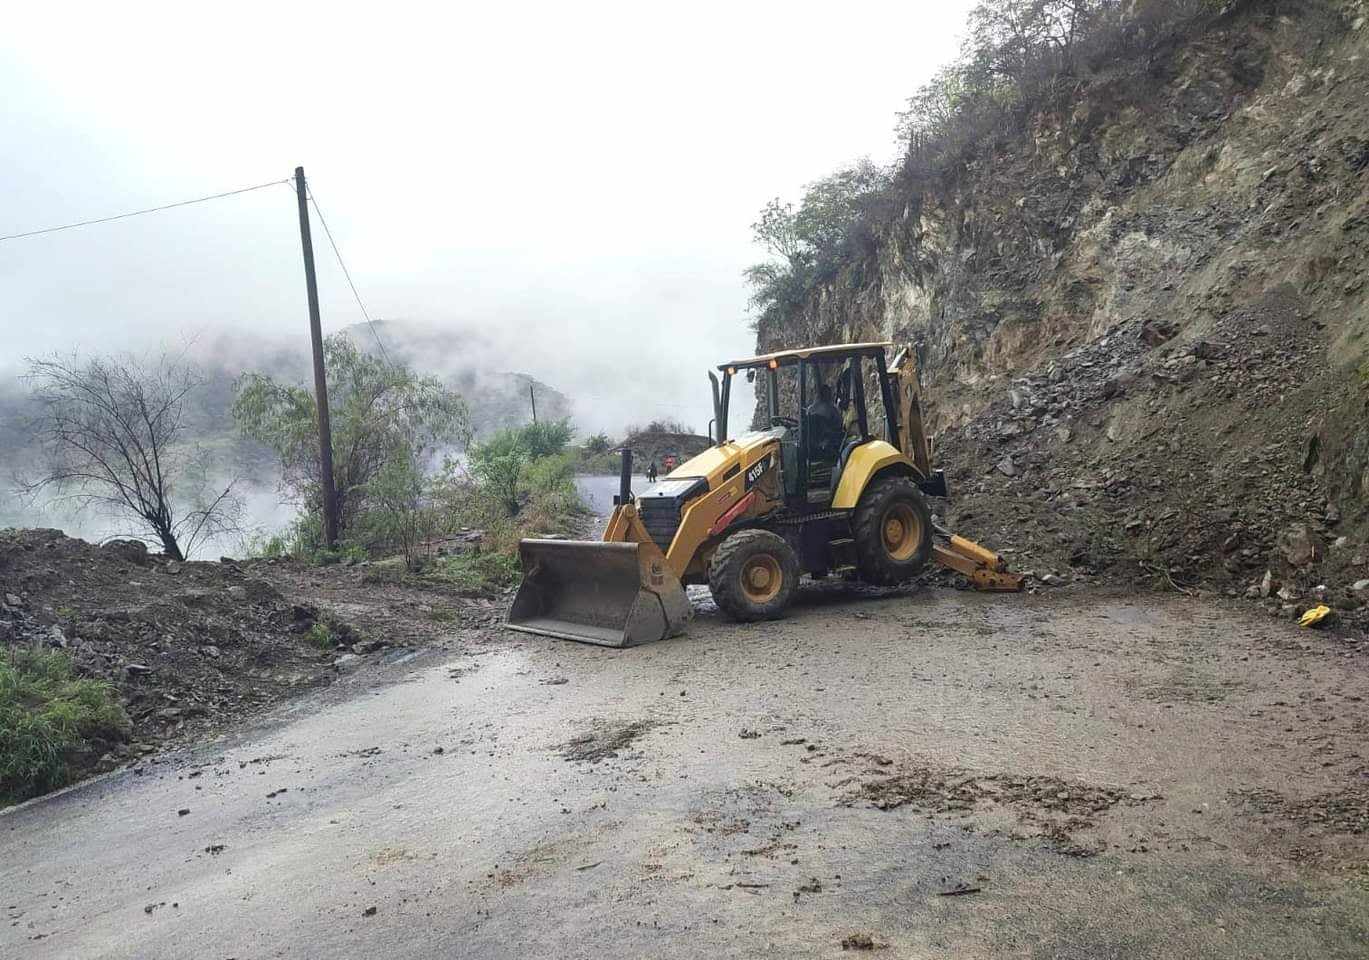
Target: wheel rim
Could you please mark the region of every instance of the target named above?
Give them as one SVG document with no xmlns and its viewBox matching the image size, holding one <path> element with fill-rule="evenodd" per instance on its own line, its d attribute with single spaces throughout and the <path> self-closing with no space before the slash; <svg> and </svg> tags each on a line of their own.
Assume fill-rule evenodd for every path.
<svg viewBox="0 0 1369 960">
<path fill-rule="evenodd" d="M 741 571 L 741 587 L 748 601 L 759 604 L 767 603 L 778 595 L 782 587 L 783 575 L 778 560 L 770 554 L 759 554 L 748 559 Z"/>
<path fill-rule="evenodd" d="M 907 561 L 915 555 L 922 538 L 922 526 L 920 518 L 908 503 L 896 503 L 886 512 L 882 528 L 883 545 L 887 554 L 892 560 L 900 562 Z"/>
</svg>

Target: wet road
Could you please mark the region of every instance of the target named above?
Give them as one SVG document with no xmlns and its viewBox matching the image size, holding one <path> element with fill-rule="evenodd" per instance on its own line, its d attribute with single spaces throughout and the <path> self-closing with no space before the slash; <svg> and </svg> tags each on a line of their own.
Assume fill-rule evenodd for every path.
<svg viewBox="0 0 1369 960">
<path fill-rule="evenodd" d="M 576 476 L 575 482 L 583 500 L 593 514 L 602 517 L 607 517 L 612 513 L 614 506 L 613 500 L 620 490 L 620 479 L 616 476 L 586 476 Z M 639 492 L 647 486 L 646 478 L 634 475 L 633 482 L 634 491 Z"/>
<path fill-rule="evenodd" d="M 872 599 L 812 590 L 791 621 L 739 628 L 704 614 L 685 638 L 616 652 L 513 635 L 387 684 L 339 690 L 296 704 L 235 739 L 179 753 L 0 815 L 0 957 L 833 957 L 868 941 L 899 957 L 1364 957 L 1369 924 L 1366 836 L 1294 814 L 1365 786 L 1365 665 L 1328 638 L 1188 602 L 981 596 L 944 590 Z"/>
</svg>

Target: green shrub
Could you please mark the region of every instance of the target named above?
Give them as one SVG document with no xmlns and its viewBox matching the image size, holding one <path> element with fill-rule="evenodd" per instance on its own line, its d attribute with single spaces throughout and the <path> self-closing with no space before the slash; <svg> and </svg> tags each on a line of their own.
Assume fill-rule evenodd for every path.
<svg viewBox="0 0 1369 960">
<path fill-rule="evenodd" d="M 104 745 L 95 741 L 120 742 L 127 740 L 131 727 L 108 682 L 74 676 L 70 657 L 61 652 L 14 648 L 0 654 L 0 801 L 20 800 L 66 785 L 73 775 L 72 762 L 83 750 L 104 750 Z"/>
<path fill-rule="evenodd" d="M 316 622 L 304 635 L 306 642 L 315 648 L 327 650 L 336 646 L 337 641 L 328 625 L 322 622 Z"/>
<path fill-rule="evenodd" d="M 606 434 L 601 432 L 588 437 L 581 448 L 586 457 L 594 457 L 609 452 L 612 447 L 612 439 Z"/>
<path fill-rule="evenodd" d="M 500 430 L 483 442 L 470 448 L 470 472 L 483 493 L 495 498 L 511 516 L 518 514 L 524 505 L 524 491 L 530 480 L 524 475 L 542 461 L 553 460 L 564 463 L 567 477 L 573 472 L 573 459 L 564 452 L 575 431 L 567 419 Z"/>
<path fill-rule="evenodd" d="M 453 555 L 437 559 L 425 573 L 427 579 L 465 590 L 484 592 L 513 585 L 519 579 L 519 567 L 516 554 L 481 551 Z"/>
<path fill-rule="evenodd" d="M 293 554 L 292 544 L 285 534 L 278 533 L 269 535 L 260 532 L 251 534 L 244 538 L 243 545 L 243 552 L 248 558 L 265 559 L 281 559 Z"/>
</svg>

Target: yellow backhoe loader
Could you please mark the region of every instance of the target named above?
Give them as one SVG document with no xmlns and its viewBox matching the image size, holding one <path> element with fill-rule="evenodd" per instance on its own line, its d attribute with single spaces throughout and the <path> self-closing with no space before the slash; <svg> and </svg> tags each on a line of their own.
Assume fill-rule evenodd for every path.
<svg viewBox="0 0 1369 960">
<path fill-rule="evenodd" d="M 872 584 L 893 584 L 913 578 L 930 561 L 963 573 L 980 590 L 1021 590 L 1022 582 L 993 551 L 934 527 L 925 496 L 946 496 L 944 474 L 931 468 L 931 444 L 923 429 L 918 376 L 911 351 L 905 348 L 886 363 L 890 343 L 859 343 L 791 350 L 725 363 L 712 373 L 715 444 L 633 497 L 631 451 L 623 450 L 620 492 L 602 541 L 523 540 L 519 546 L 524 578 L 510 612 L 508 626 L 527 632 L 617 647 L 661 639 L 683 632 L 692 613 L 684 584 L 707 584 L 720 610 L 739 621 L 782 617 L 803 575 L 847 574 Z M 763 381 L 767 428 L 730 437 L 727 427 L 733 380 Z M 873 393 L 884 411 L 882 436 L 875 436 L 868 400 Z"/>
</svg>

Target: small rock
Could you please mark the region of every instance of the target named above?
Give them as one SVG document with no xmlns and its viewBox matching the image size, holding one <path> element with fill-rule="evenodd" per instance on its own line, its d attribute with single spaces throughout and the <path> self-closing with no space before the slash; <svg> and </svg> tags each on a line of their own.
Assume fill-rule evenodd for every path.
<svg viewBox="0 0 1369 960">
<path fill-rule="evenodd" d="M 5 595 L 5 603 L 12 607 L 20 607 L 22 604 L 21 598 L 13 594 L 7 593 Z"/>
<path fill-rule="evenodd" d="M 1143 322 L 1139 332 L 1139 338 L 1145 343 L 1151 346 L 1157 346 L 1172 338 L 1177 331 L 1176 325 L 1167 321 L 1150 319 Z"/>
<path fill-rule="evenodd" d="M 173 560 L 167 562 L 162 569 L 165 574 L 172 575 L 178 575 L 181 569 L 181 564 L 178 562 Z"/>
<path fill-rule="evenodd" d="M 178 816 L 182 817 L 187 815 L 191 812 L 189 808 L 182 808 L 177 811 Z"/>
<path fill-rule="evenodd" d="M 1274 589 L 1274 582 L 1272 578 L 1272 572 L 1267 569 L 1258 588 L 1260 598 L 1266 598 L 1270 597 Z"/>
<path fill-rule="evenodd" d="M 1360 593 L 1369 591 L 1369 579 L 1362 579 L 1355 582 L 1351 588 L 1353 592 Z"/>
<path fill-rule="evenodd" d="M 377 907 L 373 905 L 368 907 L 363 910 L 363 916 L 368 917 L 376 915 L 377 911 Z"/>
<path fill-rule="evenodd" d="M 435 755 L 443 755 L 445 751 L 444 747 L 438 746 L 433 749 L 432 753 Z"/>
<path fill-rule="evenodd" d="M 51 625 L 49 632 L 49 642 L 54 646 L 64 648 L 68 645 L 67 639 L 60 626 L 56 625 Z"/>
<path fill-rule="evenodd" d="M 240 585 L 229 586 L 226 592 L 230 598 L 240 601 L 246 601 L 248 597 L 248 592 L 246 588 Z"/>
<path fill-rule="evenodd" d="M 131 677 L 143 676 L 153 672 L 152 668 L 146 665 L 137 663 L 133 663 L 125 666 L 125 671 L 127 675 Z"/>
<path fill-rule="evenodd" d="M 205 645 L 200 648 L 200 652 L 204 655 L 214 659 L 220 658 L 221 653 L 218 647 L 213 645 Z"/>
<path fill-rule="evenodd" d="M 744 728 L 739 731 L 739 737 L 742 739 L 752 739 L 759 738 L 762 734 L 758 731 Z"/>
<path fill-rule="evenodd" d="M 1299 599 L 1300 595 L 1296 590 L 1289 586 L 1285 585 L 1278 590 L 1276 596 L 1280 599 L 1289 602 Z"/>
<path fill-rule="evenodd" d="M 1051 586 L 1064 586 L 1067 582 L 1064 578 L 1053 573 L 1048 573 L 1040 578 L 1041 583 Z"/>
<path fill-rule="evenodd" d="M 1296 523 L 1291 525 L 1279 534 L 1277 541 L 1279 551 L 1290 564 L 1297 567 L 1308 566 L 1321 557 L 1324 551 L 1324 547 L 1320 539 L 1308 524 Z"/>
<path fill-rule="evenodd" d="M 333 661 L 332 666 L 339 671 L 354 669 L 359 666 L 362 659 L 360 655 L 353 653 L 348 653 L 337 658 Z"/>
<path fill-rule="evenodd" d="M 1005 455 L 994 467 L 1003 475 L 1011 478 L 1017 476 L 1017 471 L 1011 457 Z"/>
</svg>

